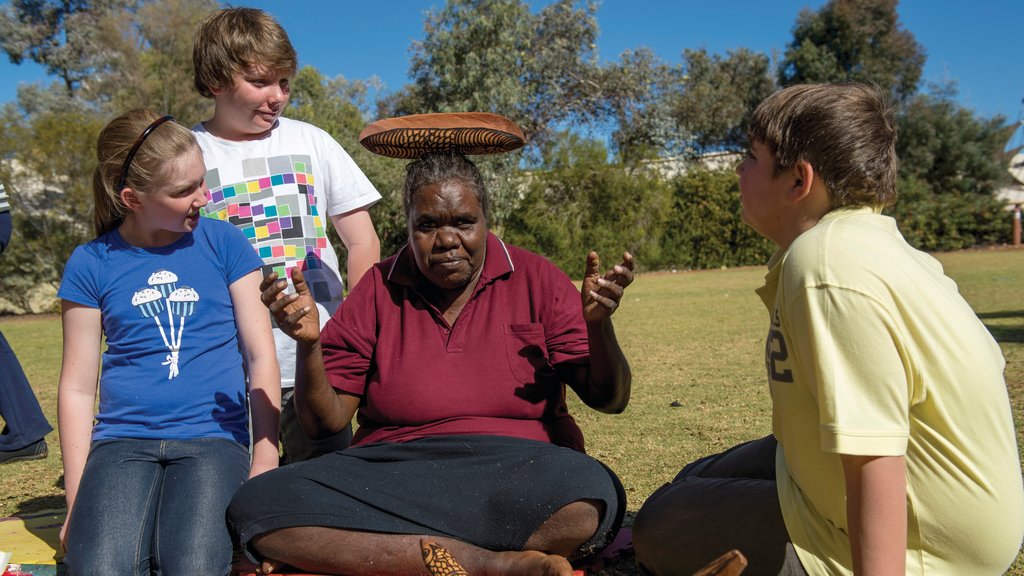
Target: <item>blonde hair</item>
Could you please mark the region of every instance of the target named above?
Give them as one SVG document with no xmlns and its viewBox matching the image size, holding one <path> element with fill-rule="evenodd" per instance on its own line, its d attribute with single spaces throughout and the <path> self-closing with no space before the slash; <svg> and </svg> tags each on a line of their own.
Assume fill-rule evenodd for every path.
<svg viewBox="0 0 1024 576">
<path fill-rule="evenodd" d="M 212 89 L 231 88 L 235 74 L 243 73 L 249 68 L 257 66 L 269 71 L 281 72 L 293 77 L 297 68 L 297 56 L 286 32 L 270 14 L 256 8 L 229 8 L 213 12 L 203 19 L 195 33 L 193 43 L 194 85 L 202 96 L 209 98 L 213 97 Z"/>
<path fill-rule="evenodd" d="M 845 206 L 886 205 L 895 200 L 898 163 L 895 146 L 897 136 L 893 108 L 881 91 L 876 86 L 854 83 L 806 84 L 790 86 L 771 95 L 759 104 L 751 116 L 748 132 L 749 141 L 762 143 L 776 156 L 775 174 L 793 167 L 797 161 L 804 160 L 811 164 L 820 176 L 828 191 L 832 208 Z"/>
<path fill-rule="evenodd" d="M 157 180 L 165 176 L 164 170 L 167 165 L 188 152 L 199 150 L 197 141 L 189 129 L 171 120 L 160 123 L 136 146 L 145 131 L 163 118 L 149 109 L 135 109 L 121 115 L 109 122 L 100 133 L 97 144 L 97 164 L 93 180 L 94 208 L 93 222 L 96 234 L 101 235 L 118 227 L 124 220 L 127 211 L 121 198 L 119 183 L 124 177 L 124 185 L 143 195 L 152 190 Z M 127 158 L 134 146 L 136 149 L 133 158 Z"/>
</svg>

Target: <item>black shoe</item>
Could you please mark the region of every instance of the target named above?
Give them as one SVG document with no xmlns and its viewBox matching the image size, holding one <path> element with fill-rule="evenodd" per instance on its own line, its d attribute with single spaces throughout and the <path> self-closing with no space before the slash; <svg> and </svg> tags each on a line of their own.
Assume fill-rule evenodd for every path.
<svg viewBox="0 0 1024 576">
<path fill-rule="evenodd" d="M 48 453 L 48 448 L 44 438 L 24 448 L 18 450 L 4 451 L 0 451 L 0 464 L 20 461 L 42 459 L 47 457 Z"/>
</svg>

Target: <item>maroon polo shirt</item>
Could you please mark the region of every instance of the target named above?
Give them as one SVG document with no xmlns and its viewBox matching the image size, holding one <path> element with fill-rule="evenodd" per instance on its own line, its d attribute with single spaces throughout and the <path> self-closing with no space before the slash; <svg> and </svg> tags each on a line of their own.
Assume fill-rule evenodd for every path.
<svg viewBox="0 0 1024 576">
<path fill-rule="evenodd" d="M 359 427 L 352 444 L 407 441 L 428 436 L 460 434 L 502 435 L 543 441 L 584 451 L 583 435 L 565 407 L 565 384 L 559 380 L 553 367 L 561 363 L 586 363 L 589 351 L 579 292 L 565 274 L 540 255 L 506 244 L 488 232 L 486 255 L 477 288 L 453 325 L 449 325 L 438 310 L 417 292 L 414 281 L 420 274 L 409 246 L 371 268 L 322 330 L 322 344 L 328 380 L 336 389 L 362 398 L 357 417 Z"/>
</svg>

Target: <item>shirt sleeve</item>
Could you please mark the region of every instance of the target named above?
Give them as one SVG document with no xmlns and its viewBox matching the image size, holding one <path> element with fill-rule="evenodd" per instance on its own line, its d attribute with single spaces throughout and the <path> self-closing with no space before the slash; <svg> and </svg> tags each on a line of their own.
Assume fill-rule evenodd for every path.
<svg viewBox="0 0 1024 576">
<path fill-rule="evenodd" d="M 384 290 L 380 270 L 372 266 L 369 276 L 356 286 L 321 331 L 321 345 L 328 382 L 336 389 L 358 396 L 364 395 L 377 341 L 375 297 L 377 290 Z"/>
<path fill-rule="evenodd" d="M 909 432 L 909 413 L 910 381 L 899 329 L 884 305 L 866 295 L 851 290 L 828 286 L 803 289 L 786 308 L 790 334 L 807 335 L 793 340 L 797 365 L 818 405 L 821 449 L 832 453 L 874 456 L 897 456 L 905 454 Z"/>
<path fill-rule="evenodd" d="M 86 246 L 79 246 L 74 251 L 65 266 L 64 272 L 57 295 L 61 299 L 93 308 L 100 308 L 100 304 L 98 278 L 95 272 L 97 268 L 94 257 L 89 253 Z"/>
<path fill-rule="evenodd" d="M 549 267 L 547 281 L 549 288 L 545 292 L 548 296 L 541 301 L 549 303 L 544 319 L 545 334 L 550 363 L 554 365 L 566 362 L 584 362 L 589 356 L 589 346 L 586 327 L 583 317 L 580 293 L 570 279 L 552 264 L 546 263 Z"/>
<path fill-rule="evenodd" d="M 243 233 L 234 226 L 228 223 L 209 219 L 204 225 L 215 224 L 220 230 L 221 237 L 218 243 L 227 284 L 231 284 L 255 270 L 262 268 L 263 262 Z"/>
<path fill-rule="evenodd" d="M 327 216 L 343 214 L 362 208 L 368 208 L 381 199 L 381 195 L 340 144 L 327 133 L 322 131 L 319 146 L 321 151 L 323 166 L 328 182 L 323 183 L 327 200 Z"/>
</svg>

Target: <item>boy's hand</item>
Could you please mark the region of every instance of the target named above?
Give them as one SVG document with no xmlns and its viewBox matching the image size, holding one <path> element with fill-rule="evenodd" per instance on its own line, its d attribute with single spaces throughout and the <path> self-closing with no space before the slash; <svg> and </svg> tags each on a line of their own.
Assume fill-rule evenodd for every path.
<svg viewBox="0 0 1024 576">
<path fill-rule="evenodd" d="M 291 278 L 296 292 L 292 294 L 284 293 L 288 284 L 286 280 L 278 279 L 277 273 L 273 272 L 264 278 L 260 285 L 262 302 L 268 307 L 278 327 L 297 342 L 311 344 L 317 342 L 320 336 L 319 315 L 318 310 L 306 284 L 301 270 L 296 267 L 291 270 Z"/>
<path fill-rule="evenodd" d="M 633 256 L 628 252 L 623 252 L 623 262 L 616 265 L 602 276 L 600 272 L 600 261 L 597 252 L 591 251 L 587 257 L 586 271 L 581 290 L 584 320 L 589 323 L 607 319 L 618 307 L 625 288 L 633 281 L 633 271 L 635 267 Z"/>
</svg>

